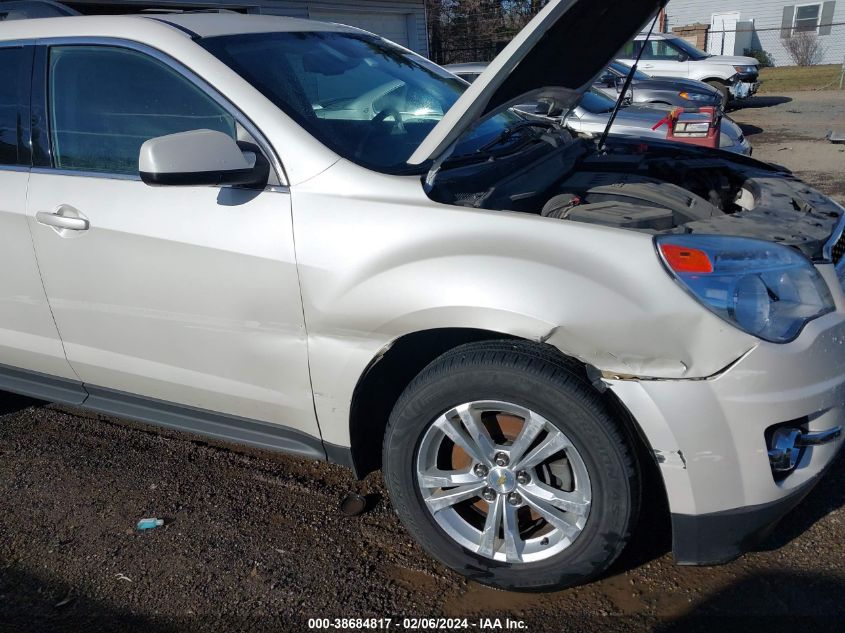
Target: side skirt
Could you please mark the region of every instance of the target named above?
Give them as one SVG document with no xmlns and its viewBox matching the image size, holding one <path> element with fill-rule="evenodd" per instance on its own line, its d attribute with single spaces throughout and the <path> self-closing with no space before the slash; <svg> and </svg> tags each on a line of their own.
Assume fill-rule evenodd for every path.
<svg viewBox="0 0 845 633">
<path fill-rule="evenodd" d="M 350 448 L 324 443 L 321 439 L 289 427 L 135 395 L 7 366 L 0 364 L 0 390 L 58 403 L 67 404 L 110 415 L 139 421 L 166 428 L 188 432 L 220 440 L 267 450 L 279 451 L 322 461 L 326 460 L 348 466 L 352 463 Z"/>
</svg>

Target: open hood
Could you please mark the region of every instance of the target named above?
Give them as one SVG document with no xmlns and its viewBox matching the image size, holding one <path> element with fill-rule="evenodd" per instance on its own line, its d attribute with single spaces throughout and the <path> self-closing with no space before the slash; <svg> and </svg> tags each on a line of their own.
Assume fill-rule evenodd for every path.
<svg viewBox="0 0 845 633">
<path fill-rule="evenodd" d="M 430 159 L 436 159 L 470 128 L 483 118 L 518 103 L 539 98 L 552 98 L 566 111 L 572 107 L 627 41 L 635 37 L 668 0 L 627 0 L 620 2 L 605 0 L 551 0 L 541 12 L 517 35 L 445 114 L 408 160 L 409 164 L 420 164 Z"/>
</svg>

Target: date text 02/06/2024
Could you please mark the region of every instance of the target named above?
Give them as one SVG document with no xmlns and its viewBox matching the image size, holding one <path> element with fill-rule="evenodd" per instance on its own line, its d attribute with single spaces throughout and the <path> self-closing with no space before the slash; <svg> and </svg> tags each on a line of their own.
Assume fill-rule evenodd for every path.
<svg viewBox="0 0 845 633">
<path fill-rule="evenodd" d="M 525 630 L 527 627 L 524 621 L 510 618 L 480 618 L 473 620 L 466 618 L 412 618 L 312 618 L 308 620 L 308 628 L 312 630 L 376 630 L 380 629 L 419 630 L 472 630 L 489 631 L 512 630 Z"/>
</svg>

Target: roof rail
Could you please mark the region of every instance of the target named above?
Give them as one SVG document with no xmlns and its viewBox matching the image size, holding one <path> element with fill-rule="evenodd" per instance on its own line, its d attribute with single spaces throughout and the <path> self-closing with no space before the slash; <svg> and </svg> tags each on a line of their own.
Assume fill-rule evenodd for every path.
<svg viewBox="0 0 845 633">
<path fill-rule="evenodd" d="M 155 7 L 140 10 L 139 14 L 183 14 L 187 13 L 191 14 L 198 13 L 229 13 L 236 14 L 239 12 L 226 8 L 213 8 L 191 9 L 182 9 L 170 8 Z"/>
<path fill-rule="evenodd" d="M 63 17 L 81 15 L 79 12 L 67 6 L 52 0 L 12 0 L 0 2 L 0 21 L 55 17 Z"/>
</svg>

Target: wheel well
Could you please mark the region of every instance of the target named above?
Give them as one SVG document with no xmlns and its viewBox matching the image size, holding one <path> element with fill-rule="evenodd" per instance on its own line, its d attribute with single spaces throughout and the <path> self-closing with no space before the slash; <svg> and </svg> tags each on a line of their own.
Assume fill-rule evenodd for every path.
<svg viewBox="0 0 845 633">
<path fill-rule="evenodd" d="M 427 365 L 449 350 L 468 343 L 497 340 L 526 340 L 514 336 L 488 330 L 464 328 L 443 328 L 421 331 L 405 335 L 394 341 L 386 351 L 371 362 L 359 380 L 352 397 L 350 412 L 350 437 L 353 462 L 357 477 L 362 478 L 381 467 L 382 441 L 389 417 L 395 404 L 406 387 Z M 644 463 L 656 464 L 654 456 L 638 424 L 624 406 L 611 391 L 597 388 L 603 395 L 621 423 L 626 426 Z M 589 381 L 587 366 L 576 359 L 571 359 L 585 368 L 584 378 Z M 562 354 L 558 349 L 552 348 L 557 354 Z"/>
<path fill-rule="evenodd" d="M 448 351 L 463 344 L 484 341 L 510 339 L 520 340 L 515 337 L 497 332 L 478 329 L 460 328 L 444 328 L 416 332 L 400 337 L 381 355 L 372 361 L 359 380 L 352 397 L 350 413 L 350 435 L 352 458 L 356 475 L 361 478 L 382 467 L 382 442 L 389 417 L 396 402 L 408 384 L 431 362 Z"/>
<path fill-rule="evenodd" d="M 705 83 L 716 82 L 726 86 L 729 85 L 729 81 L 716 77 L 712 77 L 710 78 L 702 79 L 701 81 Z"/>
<path fill-rule="evenodd" d="M 631 561 L 621 560 L 622 565 L 638 566 L 661 556 L 672 549 L 672 534 L 671 513 L 664 481 L 653 448 L 633 415 L 610 389 L 602 394 L 614 417 L 625 427 L 636 454 L 640 471 L 642 497 L 638 522 L 634 530 L 634 536 L 622 557 Z"/>
<path fill-rule="evenodd" d="M 353 467 L 359 479 L 382 467 L 382 444 L 389 417 L 395 404 L 408 384 L 429 364 L 444 353 L 463 344 L 504 339 L 518 341 L 526 340 L 494 331 L 463 328 L 446 328 L 417 332 L 400 337 L 382 354 L 371 362 L 356 386 L 351 403 L 350 418 L 350 435 Z M 666 541 L 671 539 L 670 517 L 664 482 L 652 448 L 635 419 L 612 391 L 603 389 L 592 383 L 607 403 L 615 418 L 623 425 L 637 455 L 644 491 L 642 512 L 635 537 L 643 540 L 642 533 L 650 535 L 644 544 L 646 555 L 659 556 L 666 551 Z M 588 381 L 595 371 L 576 359 L 571 359 L 585 368 L 584 379 Z M 562 354 L 558 349 L 552 348 L 557 354 Z"/>
</svg>

